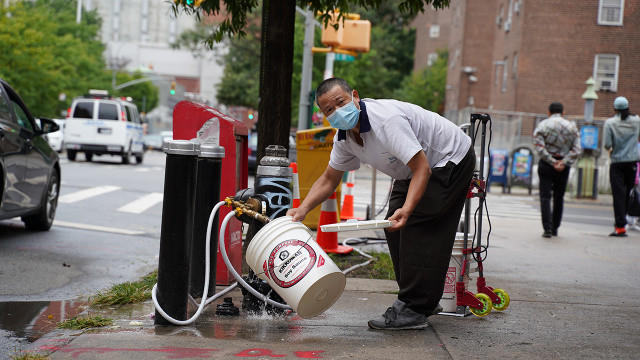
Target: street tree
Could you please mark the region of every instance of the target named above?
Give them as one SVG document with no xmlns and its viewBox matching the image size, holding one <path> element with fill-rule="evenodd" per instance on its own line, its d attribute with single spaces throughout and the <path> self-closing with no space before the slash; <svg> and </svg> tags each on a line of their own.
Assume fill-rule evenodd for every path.
<svg viewBox="0 0 640 360">
<path fill-rule="evenodd" d="M 300 0 L 296 1 L 286 0 L 264 0 L 262 5 L 259 102 L 260 121 L 258 123 L 258 158 L 264 155 L 264 147 L 270 143 L 288 147 L 288 135 L 291 123 L 291 81 L 293 70 L 293 45 L 295 25 L 295 7 L 297 2 L 303 8 L 308 7 L 313 13 L 322 12 L 321 20 L 327 25 L 332 13 L 340 11 L 347 12 L 356 5 L 374 9 L 380 8 L 383 0 Z M 199 18 L 201 13 L 208 15 L 219 15 L 224 12 L 226 16 L 208 40 L 209 44 L 221 41 L 224 35 L 244 35 L 247 24 L 248 15 L 258 8 L 259 4 L 257 0 L 232 1 L 228 0 L 204 0 L 198 10 L 184 1 L 176 1 L 174 7 L 175 12 L 182 10 Z M 436 9 L 449 6 L 450 0 L 403 0 L 398 7 L 403 14 L 414 14 L 425 11 L 425 6 L 431 5 Z"/>
<path fill-rule="evenodd" d="M 420 106 L 426 109 L 442 114 L 444 110 L 444 102 L 447 73 L 448 56 L 445 50 L 438 51 L 438 59 L 430 66 L 416 72 L 405 78 L 401 85 L 394 93 L 394 98 L 400 99 Z"/>
<path fill-rule="evenodd" d="M 87 89 L 108 84 L 108 78 L 104 72 L 104 61 L 102 55 L 105 46 L 100 42 L 98 34 L 102 22 L 96 11 L 83 13 L 82 24 L 75 24 L 75 0 L 39 0 L 34 2 L 12 2 L 11 6 L 0 9 L 0 71 L 0 75 L 15 88 L 36 116 L 57 117 L 75 95 L 86 93 Z M 68 98 L 64 101 L 60 101 L 59 96 L 62 92 Z"/>
</svg>

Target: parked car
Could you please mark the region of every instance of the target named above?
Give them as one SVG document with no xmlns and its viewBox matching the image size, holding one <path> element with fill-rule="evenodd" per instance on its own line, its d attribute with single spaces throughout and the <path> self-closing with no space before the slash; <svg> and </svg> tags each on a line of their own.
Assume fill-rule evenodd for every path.
<svg viewBox="0 0 640 360">
<path fill-rule="evenodd" d="M 107 92 L 92 90 L 89 95 L 76 98 L 72 103 L 66 123 L 64 134 L 66 145 L 67 156 L 70 161 L 75 161 L 78 152 L 83 152 L 87 161 L 91 161 L 93 156 L 107 154 L 121 156 L 123 164 L 129 164 L 134 155 L 138 164 L 142 163 L 144 155 L 143 132 L 143 125 L 138 113 L 136 105 L 128 101 L 118 98 L 109 97 Z"/>
<path fill-rule="evenodd" d="M 257 154 L 257 143 L 258 141 L 257 132 L 252 132 L 249 134 L 248 143 L 249 152 L 248 159 L 248 167 L 249 173 L 255 173 L 257 166 L 259 163 L 256 158 Z M 290 161 L 293 162 L 297 161 L 297 150 L 296 145 L 295 134 L 290 134 L 289 139 L 289 149 L 288 156 Z"/>
<path fill-rule="evenodd" d="M 163 131 L 159 133 L 148 134 L 143 137 L 143 142 L 146 150 L 157 150 L 162 151 L 163 142 L 166 140 L 170 140 L 173 139 L 173 131 Z"/>
<path fill-rule="evenodd" d="M 0 172 L 1 180 L 0 219 L 7 219 L 20 216 L 27 229 L 34 230 L 48 230 L 53 222 L 57 206 L 60 182 L 60 168 L 58 155 L 47 142 L 43 135 L 58 131 L 59 127 L 53 120 L 42 118 L 37 122 L 17 93 L 8 83 L 0 78 Z"/>
<path fill-rule="evenodd" d="M 60 119 L 51 119 L 61 128 L 57 131 L 46 134 L 45 136 L 48 142 L 52 149 L 59 153 L 64 150 L 64 133 L 65 121 Z"/>
</svg>

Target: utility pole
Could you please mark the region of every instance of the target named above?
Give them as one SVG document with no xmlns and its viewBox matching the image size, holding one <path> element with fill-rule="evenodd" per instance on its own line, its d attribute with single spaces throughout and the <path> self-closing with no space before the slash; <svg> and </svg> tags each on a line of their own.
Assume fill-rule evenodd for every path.
<svg viewBox="0 0 640 360">
<path fill-rule="evenodd" d="M 80 24 L 81 20 L 82 12 L 82 0 L 77 0 L 77 5 L 76 22 L 78 24 Z"/>
<path fill-rule="evenodd" d="M 313 58 L 312 49 L 314 41 L 315 27 L 315 20 L 312 12 L 308 7 L 304 13 L 305 19 L 305 34 L 303 46 L 302 78 L 301 83 L 299 103 L 298 130 L 303 130 L 309 128 L 308 119 L 311 109 L 311 104 L 309 96 L 311 89 L 313 66 Z"/>
<path fill-rule="evenodd" d="M 323 80 L 329 79 L 329 78 L 333 77 L 334 62 L 335 58 L 335 53 L 331 52 L 327 52 L 326 55 L 325 65 L 325 69 L 324 73 Z"/>
</svg>

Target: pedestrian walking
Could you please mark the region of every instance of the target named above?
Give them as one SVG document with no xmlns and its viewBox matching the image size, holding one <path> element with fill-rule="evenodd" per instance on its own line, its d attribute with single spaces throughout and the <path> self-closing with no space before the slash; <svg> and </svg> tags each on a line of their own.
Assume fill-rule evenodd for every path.
<svg viewBox="0 0 640 360">
<path fill-rule="evenodd" d="M 559 227 L 562 219 L 564 198 L 569 174 L 570 167 L 581 153 L 580 137 L 576 125 L 572 122 L 563 118 L 563 105 L 558 102 L 552 102 L 548 109 L 549 117 L 539 123 L 534 132 L 534 145 L 538 152 L 540 157 L 538 168 L 540 195 L 541 218 L 544 231 L 542 237 L 557 236 Z M 553 210 L 551 210 L 551 201 L 553 197 Z"/>
<path fill-rule="evenodd" d="M 628 207 L 629 193 L 634 186 L 637 164 L 640 159 L 638 144 L 640 133 L 640 117 L 630 114 L 628 100 L 624 97 L 617 97 L 614 101 L 615 115 L 604 122 L 604 148 L 610 151 L 610 179 L 612 191 L 615 223 L 615 229 L 609 236 L 627 236 L 626 228 L 627 222 L 626 218 Z"/>
<path fill-rule="evenodd" d="M 302 221 L 308 212 L 328 198 L 338 185 L 344 172 L 358 169 L 363 161 L 394 179 L 387 218 L 394 221 L 394 225 L 385 231 L 399 289 L 398 297 L 381 318 L 367 322 L 370 328 L 392 330 L 424 328 L 428 326 L 427 317 L 438 312 L 436 308 L 443 294 L 445 279 L 459 221 L 475 166 L 475 154 L 469 137 L 453 123 L 437 114 L 412 104 L 393 100 L 360 99 L 357 91 L 352 89 L 344 79 L 330 78 L 319 84 L 316 93 L 316 100 L 321 110 L 333 127 L 338 129 L 327 168 L 314 184 L 298 209 L 288 210 L 295 221 Z"/>
</svg>

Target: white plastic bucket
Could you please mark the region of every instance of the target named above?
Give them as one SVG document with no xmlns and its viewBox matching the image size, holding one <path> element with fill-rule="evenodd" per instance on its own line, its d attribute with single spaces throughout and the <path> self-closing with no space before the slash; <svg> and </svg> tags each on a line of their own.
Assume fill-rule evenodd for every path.
<svg viewBox="0 0 640 360">
<path fill-rule="evenodd" d="M 442 297 L 439 304 L 443 307 L 443 312 L 450 313 L 455 313 L 457 309 L 457 303 L 456 284 L 460 275 L 463 255 L 462 251 L 464 247 L 464 234 L 459 232 L 458 232 L 455 239 L 452 254 L 450 260 L 449 267 L 446 276 L 445 285 Z M 465 275 L 464 282 L 468 290 L 469 277 Z M 474 261 L 472 256 L 468 255 L 468 261 Z M 470 265 L 470 271 L 474 271 L 473 270 Z M 472 247 L 469 242 L 468 247 Z M 470 242 L 471 239 L 467 240 Z"/>
<path fill-rule="evenodd" d="M 321 314 L 334 304 L 343 292 L 346 284 L 346 277 L 315 241 L 310 230 L 300 222 L 293 222 L 291 216 L 284 216 L 272 221 L 267 224 L 253 237 L 246 251 L 246 262 L 260 278 L 264 280 L 303 318 L 310 318 Z"/>
</svg>

